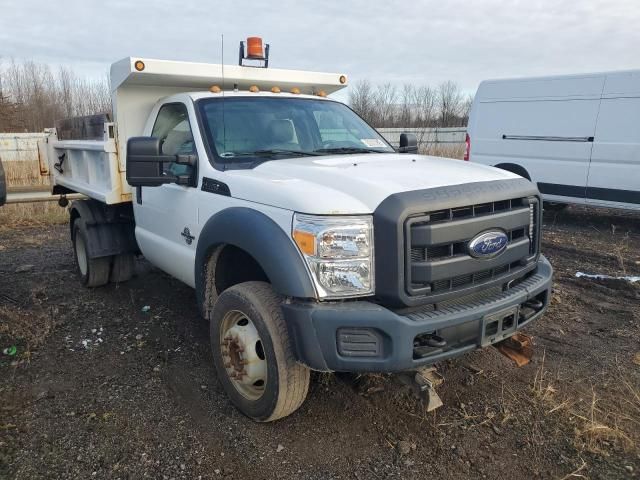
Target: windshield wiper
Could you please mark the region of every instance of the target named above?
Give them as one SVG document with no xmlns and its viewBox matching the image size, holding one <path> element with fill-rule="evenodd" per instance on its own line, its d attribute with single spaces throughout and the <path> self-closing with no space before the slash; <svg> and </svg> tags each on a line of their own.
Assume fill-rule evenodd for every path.
<svg viewBox="0 0 640 480">
<path fill-rule="evenodd" d="M 389 153 L 384 151 L 366 148 L 354 147 L 338 147 L 334 148 L 323 148 L 314 150 L 314 152 L 321 153 L 341 153 L 345 154 L 370 153 Z"/>
<path fill-rule="evenodd" d="M 232 152 L 228 152 L 221 155 L 223 158 L 246 157 L 267 157 L 284 154 L 285 155 L 310 156 L 317 156 L 321 154 L 317 153 L 299 150 L 279 149 L 264 149 L 251 152 L 240 152 L 236 153 Z"/>
</svg>

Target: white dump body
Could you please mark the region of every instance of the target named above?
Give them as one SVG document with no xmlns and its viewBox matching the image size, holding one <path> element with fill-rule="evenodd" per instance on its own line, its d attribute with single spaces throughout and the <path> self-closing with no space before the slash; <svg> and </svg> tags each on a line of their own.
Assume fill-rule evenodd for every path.
<svg viewBox="0 0 640 480">
<path fill-rule="evenodd" d="M 341 74 L 274 69 L 174 61 L 128 57 L 111 65 L 110 79 L 112 104 L 115 123 L 104 123 L 104 136 L 102 140 L 59 140 L 55 129 L 48 130 L 49 134 L 39 145 L 42 175 L 51 175 L 51 183 L 85 195 L 108 204 L 131 202 L 131 188 L 126 181 L 126 146 L 128 138 L 142 135 L 150 113 L 158 101 L 170 95 L 187 92 L 207 91 L 214 85 L 226 91 L 237 89 L 247 90 L 254 85 L 262 91 L 270 91 L 274 86 L 284 92 L 296 88 L 303 94 L 332 93 L 347 86 L 347 77 Z M 65 159 L 60 167 L 59 161 L 63 154 Z"/>
<path fill-rule="evenodd" d="M 48 135 L 38 143 L 41 174 L 50 176 L 52 186 L 59 186 L 108 204 L 122 203 L 131 201 L 131 188 L 126 181 L 124 169 L 120 169 L 115 136 L 115 127 L 113 123 L 104 123 L 104 140 L 59 140 L 57 132 L 55 128 L 47 130 Z"/>
</svg>

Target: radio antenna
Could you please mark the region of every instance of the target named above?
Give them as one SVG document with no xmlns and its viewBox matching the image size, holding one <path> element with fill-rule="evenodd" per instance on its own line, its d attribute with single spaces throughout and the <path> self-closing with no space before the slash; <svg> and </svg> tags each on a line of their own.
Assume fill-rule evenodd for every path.
<svg viewBox="0 0 640 480">
<path fill-rule="evenodd" d="M 221 65 L 222 71 L 222 109 L 223 131 L 223 152 L 220 153 L 226 154 L 226 133 L 225 110 L 225 80 L 224 67 L 225 69 L 224 60 L 224 33 L 221 36 L 221 57 L 222 67 Z"/>
</svg>

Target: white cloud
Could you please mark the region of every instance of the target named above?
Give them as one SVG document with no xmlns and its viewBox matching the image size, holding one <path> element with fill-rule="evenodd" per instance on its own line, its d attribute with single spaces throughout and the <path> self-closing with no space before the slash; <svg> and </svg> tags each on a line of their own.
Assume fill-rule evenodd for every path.
<svg viewBox="0 0 640 480">
<path fill-rule="evenodd" d="M 371 2 L 365 0 L 309 2 L 282 0 L 278 2 L 190 0 L 177 1 L 149 0 L 99 2 L 94 0 L 55 2 L 47 0 L 21 0 L 7 5 L 7 0 L 0 0 L 0 56 L 32 59 L 54 64 L 66 64 L 83 73 L 95 76 L 103 75 L 112 61 L 131 55 L 197 61 L 220 62 L 220 34 L 225 34 L 225 59 L 228 64 L 236 62 L 238 41 L 249 35 L 260 35 L 271 44 L 271 62 L 274 67 L 312 69 L 347 73 L 352 81 L 368 77 L 372 82 L 419 83 L 436 84 L 447 79 L 456 80 L 465 90 L 474 91 L 480 80 L 488 78 L 639 68 L 637 53 L 640 43 L 640 2 L 633 0 L 588 0 L 580 2 L 561 2 L 557 0 L 521 1 L 487 0 L 474 2 L 429 0 Z"/>
</svg>

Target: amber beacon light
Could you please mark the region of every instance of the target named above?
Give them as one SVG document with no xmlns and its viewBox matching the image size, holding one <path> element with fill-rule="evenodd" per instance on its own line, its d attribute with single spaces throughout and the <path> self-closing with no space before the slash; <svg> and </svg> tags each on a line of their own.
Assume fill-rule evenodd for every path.
<svg viewBox="0 0 640 480">
<path fill-rule="evenodd" d="M 246 42 L 241 41 L 239 48 L 239 65 L 244 66 L 262 67 L 267 69 L 269 58 L 269 44 L 263 44 L 262 38 L 253 36 L 247 38 Z M 249 64 L 245 63 L 246 60 L 251 61 L 256 61 L 261 62 L 258 64 Z"/>
<path fill-rule="evenodd" d="M 264 59 L 264 54 L 262 40 L 260 37 L 247 37 L 247 58 L 252 59 L 257 59 L 261 60 Z"/>
</svg>

